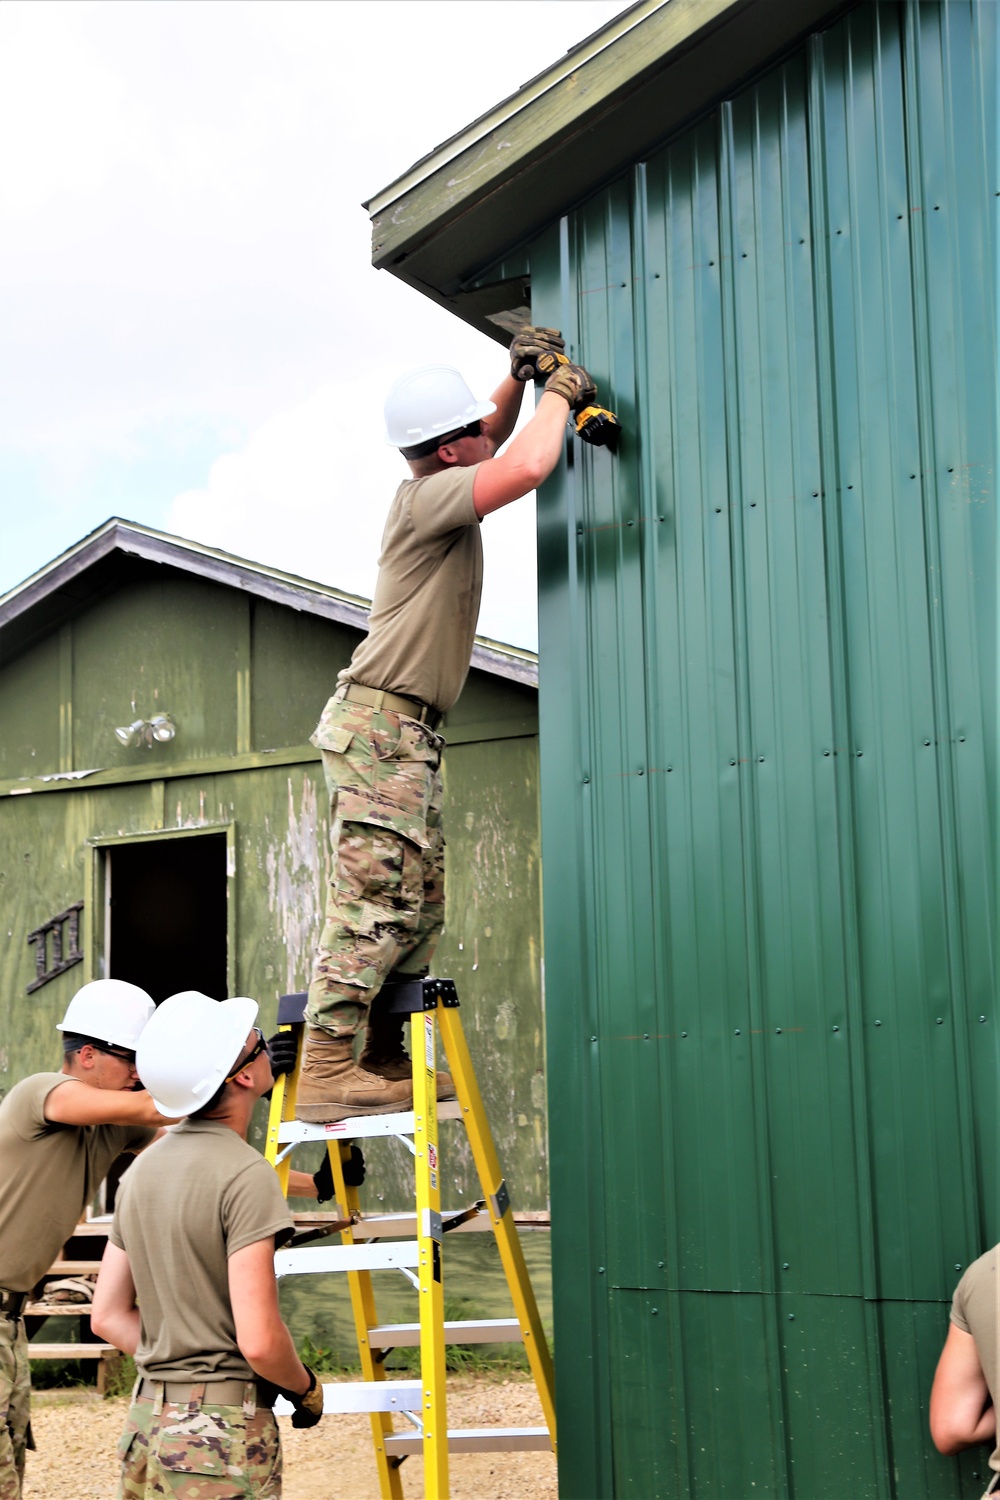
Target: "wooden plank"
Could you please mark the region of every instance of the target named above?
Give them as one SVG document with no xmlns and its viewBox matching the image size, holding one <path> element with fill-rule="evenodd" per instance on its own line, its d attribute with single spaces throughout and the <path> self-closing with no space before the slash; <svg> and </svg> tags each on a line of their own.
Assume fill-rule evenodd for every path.
<svg viewBox="0 0 1000 1500">
<path fill-rule="evenodd" d="M 29 1357 L 33 1359 L 103 1359 L 121 1353 L 113 1345 L 96 1343 L 67 1343 L 35 1344 L 29 1343 L 27 1346 Z"/>
</svg>

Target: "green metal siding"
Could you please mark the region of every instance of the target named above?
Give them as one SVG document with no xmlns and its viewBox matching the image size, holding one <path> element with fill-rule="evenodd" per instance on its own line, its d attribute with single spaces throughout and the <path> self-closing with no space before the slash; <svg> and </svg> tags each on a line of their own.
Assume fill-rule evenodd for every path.
<svg viewBox="0 0 1000 1500">
<path fill-rule="evenodd" d="M 620 457 L 576 446 L 541 496 L 539 519 L 542 749 L 554 1275 L 562 1495 L 868 1497 L 973 1495 L 983 1458 L 940 1459 L 926 1434 L 926 1399 L 958 1271 L 1000 1236 L 995 978 L 996 682 L 995 416 L 996 6 L 928 3 L 864 5 L 547 233 L 532 249 L 532 306 L 537 321 L 562 325 L 626 427 Z"/>
</svg>

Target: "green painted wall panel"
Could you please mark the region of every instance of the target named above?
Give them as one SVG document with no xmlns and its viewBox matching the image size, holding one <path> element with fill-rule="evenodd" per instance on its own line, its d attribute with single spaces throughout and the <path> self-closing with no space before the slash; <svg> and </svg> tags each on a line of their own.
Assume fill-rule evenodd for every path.
<svg viewBox="0 0 1000 1500">
<path fill-rule="evenodd" d="M 248 649 L 248 601 L 243 595 L 169 572 L 162 581 L 123 587 L 76 618 L 73 635 L 74 723 L 74 757 L 76 769 L 142 764 L 149 760 L 150 749 L 122 747 L 114 738 L 113 726 L 129 724 L 134 717 L 148 719 L 158 712 L 172 712 L 178 729 L 166 758 L 188 759 L 228 753 L 235 749 L 237 666 Z M 145 643 L 141 659 L 136 659 L 135 640 Z"/>
<path fill-rule="evenodd" d="M 561 325 L 625 424 L 620 456 L 574 446 L 539 498 L 541 709 L 555 1300 L 563 1494 L 934 1495 L 964 1494 L 973 1468 L 932 1454 L 925 1402 L 957 1272 L 1000 1234 L 996 1102 L 996 608 L 995 423 L 996 7 L 957 2 L 862 6 L 542 236 L 532 249 L 532 307 L 538 321 Z M 642 1321 L 659 1302 L 671 1308 L 669 1336 Z M 657 1427 L 653 1400 L 670 1388 L 671 1418 Z M 754 1338 L 736 1330 L 734 1306 L 746 1311 Z"/>
<path fill-rule="evenodd" d="M 0 779 L 48 773 L 59 768 L 60 643 L 58 633 L 44 641 L 28 659 L 23 657 L 0 666 Z"/>
</svg>

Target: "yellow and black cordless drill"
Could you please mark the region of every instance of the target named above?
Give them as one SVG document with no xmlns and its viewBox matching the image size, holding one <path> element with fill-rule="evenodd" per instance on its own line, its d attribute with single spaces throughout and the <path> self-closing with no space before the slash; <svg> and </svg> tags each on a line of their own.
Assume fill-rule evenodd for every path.
<svg viewBox="0 0 1000 1500">
<path fill-rule="evenodd" d="M 574 410 L 575 430 L 581 440 L 591 445 L 609 448 L 612 453 L 616 452 L 622 429 L 621 422 L 612 411 L 595 403 L 588 403 Z M 572 363 L 565 354 L 547 351 L 536 357 L 535 364 L 538 375 L 546 380 L 559 366 Z"/>
</svg>

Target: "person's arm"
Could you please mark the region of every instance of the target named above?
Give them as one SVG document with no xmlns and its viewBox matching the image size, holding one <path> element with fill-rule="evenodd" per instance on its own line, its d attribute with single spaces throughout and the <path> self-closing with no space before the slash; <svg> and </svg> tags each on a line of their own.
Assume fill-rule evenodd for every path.
<svg viewBox="0 0 1000 1500">
<path fill-rule="evenodd" d="M 97 1125 L 145 1126 L 156 1127 L 176 1123 L 158 1112 L 149 1093 L 145 1091 L 136 1092 L 97 1088 L 70 1078 L 55 1086 L 45 1099 L 43 1115 L 50 1122 L 83 1127 Z"/>
<path fill-rule="evenodd" d="M 933 1442 L 941 1453 L 951 1455 L 977 1444 L 993 1441 L 996 1435 L 996 1416 L 973 1336 L 952 1323 L 935 1374 L 930 1400 L 930 1430 Z"/>
<path fill-rule="evenodd" d="M 274 1238 L 270 1237 L 251 1244 L 233 1253 L 228 1260 L 228 1283 L 238 1346 L 244 1357 L 258 1375 L 284 1390 L 304 1394 L 312 1384 L 310 1374 L 298 1356 L 289 1331 L 280 1315 L 274 1266 Z"/>
<path fill-rule="evenodd" d="M 289 1197 L 313 1199 L 318 1198 L 318 1188 L 313 1174 L 290 1168 L 287 1195 Z"/>
<path fill-rule="evenodd" d="M 532 491 L 547 478 L 555 467 L 562 451 L 570 405 L 566 398 L 555 392 L 546 391 L 542 394 L 533 419 L 515 436 L 505 454 L 481 462 L 476 469 L 473 486 L 473 501 L 476 514 L 480 519 Z"/>
<path fill-rule="evenodd" d="M 488 418 L 489 433 L 497 449 L 505 443 L 513 431 L 517 421 L 526 384 L 507 375 L 491 396 L 497 411 Z"/>
<path fill-rule="evenodd" d="M 92 1331 L 124 1353 L 134 1355 L 139 1342 L 140 1332 L 140 1316 L 136 1303 L 135 1286 L 126 1252 L 109 1241 L 105 1249 L 95 1290 L 90 1322 Z"/>
</svg>

